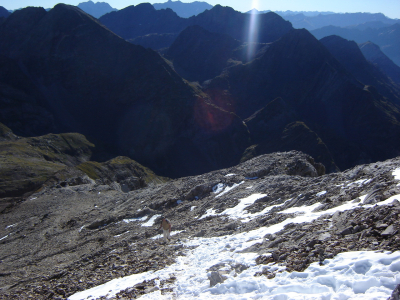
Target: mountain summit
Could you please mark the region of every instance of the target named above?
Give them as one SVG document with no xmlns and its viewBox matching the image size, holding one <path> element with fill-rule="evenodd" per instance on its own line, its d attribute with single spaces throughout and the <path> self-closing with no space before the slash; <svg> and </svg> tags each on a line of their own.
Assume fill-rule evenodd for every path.
<svg viewBox="0 0 400 300">
<path fill-rule="evenodd" d="M 111 7 L 108 3 L 104 2 L 98 2 L 94 3 L 93 1 L 86 1 L 88 2 L 83 2 L 78 4 L 78 7 L 87 13 L 91 15 L 96 18 L 98 18 L 105 14 L 110 12 L 113 11 L 117 11 L 117 9 Z"/>
<path fill-rule="evenodd" d="M 113 12 L 100 17 L 99 21 L 111 30 L 125 39 L 131 39 L 152 34 L 179 33 L 189 26 L 198 25 L 211 32 L 223 34 L 227 34 L 238 40 L 247 42 L 251 39 L 250 28 L 251 15 L 239 12 L 229 7 L 225 7 L 218 5 L 195 16 L 188 18 L 180 18 L 170 9 L 155 10 L 150 4 L 143 3 L 136 6 L 130 6 L 117 12 Z M 274 41 L 293 28 L 289 22 L 284 20 L 279 16 L 273 13 L 267 13 L 258 15 L 258 21 L 259 27 L 257 41 L 265 43 Z"/>
<path fill-rule="evenodd" d="M 188 18 L 192 16 L 198 15 L 198 14 L 203 12 L 203 11 L 211 9 L 213 6 L 207 3 L 208 2 L 197 1 L 186 3 L 179 1 L 174 1 L 168 0 L 167 2 L 163 3 L 154 3 L 153 5 L 156 10 L 171 8 L 175 13 L 176 11 L 177 15 L 183 18 Z"/>
</svg>

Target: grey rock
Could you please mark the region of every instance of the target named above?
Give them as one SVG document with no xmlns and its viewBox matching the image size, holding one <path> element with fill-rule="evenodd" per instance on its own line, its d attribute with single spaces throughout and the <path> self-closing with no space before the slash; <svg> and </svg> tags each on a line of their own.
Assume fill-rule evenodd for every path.
<svg viewBox="0 0 400 300">
<path fill-rule="evenodd" d="M 350 226 L 341 231 L 340 232 L 339 234 L 341 235 L 345 235 L 352 234 L 353 232 L 353 226 Z"/>
<path fill-rule="evenodd" d="M 203 230 L 200 231 L 193 235 L 196 237 L 204 237 L 207 232 L 207 231 L 203 229 Z"/>
<path fill-rule="evenodd" d="M 382 189 L 380 188 L 376 188 L 369 192 L 363 202 L 363 204 L 374 204 L 380 201 L 381 201 L 382 197 Z"/>
<path fill-rule="evenodd" d="M 210 283 L 210 287 L 212 287 L 219 283 L 223 283 L 224 281 L 224 279 L 221 274 L 217 271 L 212 271 L 210 275 L 209 276 Z"/>
<path fill-rule="evenodd" d="M 397 285 L 395 289 L 393 291 L 391 297 L 388 298 L 388 300 L 399 300 L 400 298 L 400 284 L 398 285 Z"/>
<path fill-rule="evenodd" d="M 391 225 L 385 229 L 381 234 L 383 236 L 389 236 L 394 235 L 397 231 L 395 227 L 393 226 L 395 225 Z"/>
<path fill-rule="evenodd" d="M 151 293 L 160 289 L 159 288 L 158 286 L 153 286 L 155 287 L 149 287 L 145 289 L 145 293 Z"/>
<path fill-rule="evenodd" d="M 331 239 L 331 234 L 329 233 L 321 233 L 318 238 L 319 241 L 325 241 Z"/>
<path fill-rule="evenodd" d="M 279 238 L 275 240 L 268 244 L 268 248 L 273 248 L 283 242 L 286 241 L 286 238 Z"/>
</svg>

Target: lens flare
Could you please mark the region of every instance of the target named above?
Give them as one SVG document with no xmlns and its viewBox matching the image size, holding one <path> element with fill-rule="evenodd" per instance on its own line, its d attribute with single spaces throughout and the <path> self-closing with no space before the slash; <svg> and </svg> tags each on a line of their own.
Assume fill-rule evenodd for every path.
<svg viewBox="0 0 400 300">
<path fill-rule="evenodd" d="M 208 103 L 202 98 L 198 97 L 194 107 L 195 111 L 194 114 L 196 123 L 207 132 L 219 132 L 223 131 L 229 127 L 234 119 L 234 115 L 230 113 L 225 112 L 221 109 L 212 104 Z"/>
<path fill-rule="evenodd" d="M 254 57 L 256 48 L 256 43 L 258 42 L 259 26 L 258 22 L 259 20 L 259 15 L 257 11 L 254 10 L 258 10 L 259 6 L 258 0 L 253 0 L 252 3 L 252 10 L 250 14 L 249 23 L 248 39 L 247 58 L 248 62 L 250 60 Z"/>
</svg>

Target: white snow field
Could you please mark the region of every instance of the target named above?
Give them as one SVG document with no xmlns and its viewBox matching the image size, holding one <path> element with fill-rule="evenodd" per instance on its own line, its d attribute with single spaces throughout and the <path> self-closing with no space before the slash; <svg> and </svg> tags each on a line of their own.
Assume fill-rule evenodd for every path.
<svg viewBox="0 0 400 300">
<path fill-rule="evenodd" d="M 366 208 L 374 206 L 372 205 L 363 205 L 364 195 L 360 202 L 350 201 L 342 205 L 325 211 L 313 212 L 320 204 L 316 203 L 310 206 L 288 208 L 280 213 L 293 214 L 295 216 L 275 225 L 233 235 L 208 238 L 194 238 L 180 242 L 185 246 L 198 246 L 187 251 L 184 256 L 177 256 L 175 263 L 159 271 L 151 271 L 115 279 L 102 285 L 69 296 L 69 300 L 96 299 L 102 296 L 111 297 L 115 296 L 118 292 L 143 281 L 155 279 L 157 286 L 162 280 L 177 277 L 173 287 L 173 293 L 162 295 L 160 290 L 143 295 L 140 299 L 219 299 L 224 300 L 235 299 L 306 300 L 345 300 L 349 299 L 364 300 L 386 300 L 391 294 L 396 285 L 400 283 L 400 251 L 393 252 L 373 251 L 361 251 L 347 252 L 339 254 L 332 259 L 326 259 L 321 266 L 317 263 L 313 263 L 303 272 L 286 272 L 284 267 L 276 263 L 271 263 L 267 265 L 257 265 L 255 261 L 259 254 L 239 252 L 262 240 L 267 233 L 275 233 L 283 229 L 286 224 L 293 223 L 311 222 L 322 216 L 329 220 L 335 212 L 349 210 L 361 205 Z M 236 207 L 228 209 L 217 215 L 224 215 L 228 218 L 241 220 L 246 222 L 284 203 L 265 208 L 262 212 L 253 214 L 247 212 L 246 207 L 265 195 L 261 194 L 254 194 L 248 197 L 241 199 Z M 212 273 L 206 271 L 211 267 L 221 263 L 225 264 L 227 272 L 225 281 L 210 288 L 209 276 Z M 264 268 L 278 272 L 275 278 L 269 280 L 264 276 L 254 276 L 256 272 L 261 272 Z M 388 205 L 396 200 L 400 200 L 400 195 L 396 195 L 374 205 Z M 238 275 L 231 266 L 242 264 L 249 267 Z M 400 169 L 396 169 L 392 174 L 400 179 Z M 216 215 L 213 210 L 209 210 L 205 215 Z M 220 186 L 215 189 L 222 193 L 223 188 Z M 151 218 L 146 225 L 151 223 Z M 289 199 L 284 202 L 293 200 Z"/>
</svg>

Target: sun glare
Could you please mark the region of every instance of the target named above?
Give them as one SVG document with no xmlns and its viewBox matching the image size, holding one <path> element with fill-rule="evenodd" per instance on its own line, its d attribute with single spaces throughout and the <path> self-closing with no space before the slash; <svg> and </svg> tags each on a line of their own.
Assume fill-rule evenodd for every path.
<svg viewBox="0 0 400 300">
<path fill-rule="evenodd" d="M 254 11 L 259 9 L 259 1 L 257 0 L 253 0 L 252 3 L 252 9 L 249 20 L 250 24 L 249 25 L 248 40 L 247 59 L 250 60 L 254 57 L 255 52 L 256 48 L 256 44 L 258 40 L 258 35 L 259 27 L 258 23 L 259 15 L 257 11 Z"/>
</svg>

